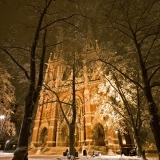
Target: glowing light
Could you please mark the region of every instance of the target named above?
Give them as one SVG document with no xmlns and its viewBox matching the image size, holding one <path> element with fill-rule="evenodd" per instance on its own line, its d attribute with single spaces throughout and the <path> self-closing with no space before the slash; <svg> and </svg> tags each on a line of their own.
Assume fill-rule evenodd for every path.
<svg viewBox="0 0 160 160">
<path fill-rule="evenodd" d="M 122 142 L 124 144 L 126 144 L 126 140 L 124 138 Z"/>
<path fill-rule="evenodd" d="M 0 115 L 0 119 L 4 119 L 6 117 L 4 115 Z"/>
<path fill-rule="evenodd" d="M 118 130 L 116 130 L 115 133 L 118 134 Z"/>
</svg>

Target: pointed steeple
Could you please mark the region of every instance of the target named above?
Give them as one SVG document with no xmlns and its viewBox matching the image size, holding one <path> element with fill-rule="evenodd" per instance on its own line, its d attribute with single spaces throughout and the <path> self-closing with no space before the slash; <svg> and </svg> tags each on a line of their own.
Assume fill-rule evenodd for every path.
<svg viewBox="0 0 160 160">
<path fill-rule="evenodd" d="M 52 61 L 53 59 L 53 54 L 51 52 L 49 58 L 48 62 Z"/>
<path fill-rule="evenodd" d="M 91 50 L 95 49 L 95 40 L 92 27 L 91 22 L 91 21 L 89 18 L 88 20 L 87 24 L 88 22 L 87 35 L 87 40 L 86 44 L 87 50 Z"/>
<path fill-rule="evenodd" d="M 58 30 L 57 33 L 56 38 L 57 44 L 56 49 L 54 55 L 54 59 L 55 59 L 59 58 L 63 49 L 63 43 L 62 45 L 63 41 L 63 39 L 64 33 L 63 35 L 63 30 L 60 26 L 57 30 Z"/>
<path fill-rule="evenodd" d="M 48 63 L 46 63 L 47 66 L 45 75 L 44 80 L 45 83 L 47 83 L 49 79 L 48 80 L 49 75 L 48 77 L 49 72 L 49 68 L 51 63 L 53 59 L 53 54 L 51 52 L 48 60 Z"/>
</svg>

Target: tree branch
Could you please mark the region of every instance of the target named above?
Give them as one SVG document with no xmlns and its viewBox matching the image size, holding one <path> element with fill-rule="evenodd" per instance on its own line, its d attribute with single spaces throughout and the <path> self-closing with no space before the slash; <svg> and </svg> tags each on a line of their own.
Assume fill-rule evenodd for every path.
<svg viewBox="0 0 160 160">
<path fill-rule="evenodd" d="M 153 77 L 157 72 L 160 68 L 160 64 L 154 71 L 151 75 L 149 79 L 148 78 L 149 82 L 150 82 Z"/>
<path fill-rule="evenodd" d="M 122 75 L 133 83 L 140 87 L 143 91 L 144 89 L 140 84 L 129 77 L 121 71 L 116 67 L 110 63 L 105 61 L 105 60 L 99 58 L 98 60 L 110 66 L 120 73 Z"/>
<path fill-rule="evenodd" d="M 70 16 L 58 19 L 46 25 L 39 30 L 42 30 L 50 26 L 55 23 L 62 21 L 64 21 L 78 15 L 81 15 L 79 14 L 72 14 L 74 15 L 70 15 Z"/>
<path fill-rule="evenodd" d="M 66 122 L 68 125 L 69 127 L 69 121 L 66 116 L 63 109 L 62 104 L 62 103 L 59 98 L 58 94 L 47 85 L 44 84 L 43 86 L 48 90 L 53 93 L 54 93 L 54 94 L 56 97 L 58 102 L 63 115 L 66 121 Z"/>
<path fill-rule="evenodd" d="M 17 49 L 23 50 L 29 52 L 31 51 L 28 49 L 17 46 L 11 46 L 13 45 L 9 46 L 4 46 L 4 48 Z"/>
<path fill-rule="evenodd" d="M 30 4 L 21 3 L 20 5 L 28 6 L 29 7 L 33 8 L 39 12 L 41 14 L 42 13 L 41 9 L 37 7 Z"/>
<path fill-rule="evenodd" d="M 24 70 L 26 69 L 22 67 L 14 58 L 7 50 L 1 47 L 0 48 L 1 49 L 12 59 L 12 61 L 24 72 L 27 79 L 30 80 L 30 78 L 26 70 Z"/>
</svg>

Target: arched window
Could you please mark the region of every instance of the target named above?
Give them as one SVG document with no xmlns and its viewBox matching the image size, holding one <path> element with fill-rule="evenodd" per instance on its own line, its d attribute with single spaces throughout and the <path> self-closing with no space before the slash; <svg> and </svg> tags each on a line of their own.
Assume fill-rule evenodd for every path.
<svg viewBox="0 0 160 160">
<path fill-rule="evenodd" d="M 48 137 L 48 133 L 47 128 L 43 128 L 41 132 L 40 139 L 40 140 L 42 143 L 42 145 L 46 145 L 46 144 Z"/>
</svg>

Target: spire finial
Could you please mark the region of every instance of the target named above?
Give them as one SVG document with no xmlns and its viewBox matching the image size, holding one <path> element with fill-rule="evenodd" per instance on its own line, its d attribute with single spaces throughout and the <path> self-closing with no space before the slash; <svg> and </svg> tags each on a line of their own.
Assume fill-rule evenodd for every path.
<svg viewBox="0 0 160 160">
<path fill-rule="evenodd" d="M 47 61 L 52 61 L 52 53 L 50 53 L 49 60 Z"/>
<path fill-rule="evenodd" d="M 99 49 L 98 40 L 95 40 L 96 46 L 96 51 L 100 50 Z"/>
</svg>

